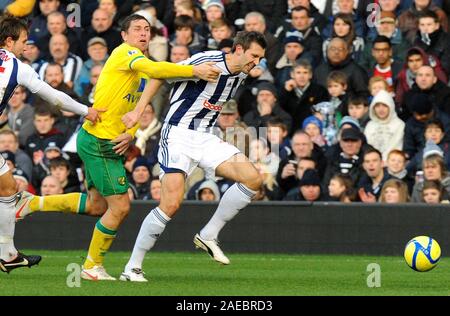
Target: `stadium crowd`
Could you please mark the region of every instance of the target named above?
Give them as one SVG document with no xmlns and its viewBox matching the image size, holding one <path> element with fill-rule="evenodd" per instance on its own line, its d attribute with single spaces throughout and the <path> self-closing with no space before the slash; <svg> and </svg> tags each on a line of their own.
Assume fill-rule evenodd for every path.
<svg viewBox="0 0 450 316">
<path fill-rule="evenodd" d="M 240 30 L 264 32 L 268 44 L 265 59 L 253 69 L 233 99 L 223 105 L 216 130 L 224 140 L 233 143 L 254 162 L 264 182 L 255 200 L 322 201 L 404 203 L 408 202 L 445 203 L 450 197 L 450 37 L 449 33 L 450 1 L 446 0 L 215 0 L 80 0 L 73 15 L 73 1 L 55 0 L 21 1 L 0 0 L 0 11 L 28 19 L 30 27 L 24 58 L 48 84 L 87 105 L 93 105 L 96 82 L 109 55 L 122 41 L 119 29 L 122 20 L 133 12 L 142 15 L 151 23 L 151 41 L 145 54 L 152 60 L 179 62 L 198 52 L 209 50 L 230 51 L 235 33 Z M 75 140 L 82 121 L 77 115 L 56 109 L 19 86 L 9 101 L 7 110 L 0 118 L 0 151 L 12 169 L 20 189 L 36 194 L 47 195 L 85 191 L 82 164 L 76 152 Z M 169 107 L 171 83 L 166 82 L 143 113 L 134 142 L 125 155 L 125 164 L 131 184 L 130 199 L 159 200 L 161 187 L 157 155 L 162 123 Z M 233 184 L 217 177 L 212 178 L 199 169 L 187 180 L 186 199 L 216 201 Z"/>
</svg>

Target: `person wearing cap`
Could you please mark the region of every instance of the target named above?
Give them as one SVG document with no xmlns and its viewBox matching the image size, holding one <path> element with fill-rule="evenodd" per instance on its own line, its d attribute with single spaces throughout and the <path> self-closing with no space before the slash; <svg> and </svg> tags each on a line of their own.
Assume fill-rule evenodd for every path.
<svg viewBox="0 0 450 316">
<path fill-rule="evenodd" d="M 244 153 L 248 156 L 249 150 L 249 144 L 248 139 L 250 138 L 250 134 L 247 130 L 248 126 L 243 122 L 240 119 L 237 102 L 233 99 L 231 99 L 223 104 L 222 110 L 218 118 L 217 124 L 221 131 L 223 136 L 223 140 L 240 149 Z"/>
<path fill-rule="evenodd" d="M 297 62 L 301 60 L 305 60 L 311 64 L 313 68 L 316 66 L 316 62 L 310 52 L 305 49 L 304 42 L 302 36 L 299 32 L 293 32 L 288 34 L 285 38 L 283 42 L 284 46 L 284 52 L 280 59 L 277 62 L 275 67 L 276 69 L 276 73 L 275 82 L 278 88 L 282 88 L 289 79 L 291 79 L 291 74 L 292 68 Z"/>
<path fill-rule="evenodd" d="M 145 196 L 149 194 L 150 183 L 151 179 L 151 171 L 152 167 L 149 162 L 146 158 L 141 156 L 137 158 L 133 165 L 133 168 L 131 176 L 131 183 L 135 186 L 136 194 L 135 199 L 142 200 Z"/>
<path fill-rule="evenodd" d="M 281 108 L 277 101 L 278 95 L 276 88 L 272 83 L 266 82 L 262 82 L 257 86 L 256 109 L 249 112 L 244 116 L 243 121 L 249 126 L 258 128 L 261 127 L 265 127 L 268 120 L 274 117 L 279 117 L 288 127 L 289 132 L 292 127 L 292 117 L 286 112 Z"/>
<path fill-rule="evenodd" d="M 26 43 L 23 54 L 23 58 L 25 58 L 30 64 L 35 71 L 38 71 L 41 66 L 45 61 L 41 56 L 41 53 L 36 41 L 33 37 L 29 37 Z"/>
<path fill-rule="evenodd" d="M 299 182 L 299 186 L 290 190 L 283 200 L 286 201 L 296 201 L 315 202 L 324 200 L 321 187 L 321 180 L 318 173 L 315 169 L 306 169 L 303 175 Z"/>
<path fill-rule="evenodd" d="M 420 0 L 422 1 L 413 0 L 409 9 L 405 10 L 398 18 L 398 24 L 401 32 L 405 34 L 406 39 L 412 44 L 416 38 L 419 24 L 419 17 L 422 12 L 427 10 L 431 10 L 435 13 L 437 17 L 437 21 L 441 26 L 444 32 L 448 32 L 448 19 L 446 13 L 439 7 L 435 5 L 433 0 Z M 407 2 L 406 0 L 401 2 Z"/>
<path fill-rule="evenodd" d="M 87 51 L 89 56 L 88 60 L 84 61 L 79 75 L 75 82 L 74 89 L 75 93 L 79 96 L 83 96 L 84 91 L 90 82 L 90 76 L 92 67 L 96 65 L 104 65 L 108 57 L 108 47 L 106 42 L 103 38 L 99 37 L 92 37 L 88 42 L 87 47 Z"/>
<path fill-rule="evenodd" d="M 405 151 L 409 159 L 413 157 L 417 153 L 419 149 L 425 147 L 425 142 L 424 135 L 426 122 L 432 119 L 439 119 L 442 123 L 446 134 L 450 133 L 450 116 L 443 112 L 433 105 L 429 95 L 422 93 L 416 93 L 411 95 L 411 101 L 407 104 L 410 110 L 413 114 L 406 122 L 403 150 Z"/>
<path fill-rule="evenodd" d="M 354 183 L 358 183 L 363 173 L 362 164 L 363 159 L 362 157 L 364 136 L 360 130 L 353 128 L 346 128 L 342 130 L 338 146 L 329 148 L 326 155 L 327 157 L 327 165 L 323 179 L 324 186 L 327 185 L 334 174 L 341 173 L 350 175 Z"/>
<path fill-rule="evenodd" d="M 14 170 L 16 168 L 15 163 L 15 157 L 14 153 L 8 150 L 4 151 L 1 151 L 0 154 L 7 163 L 10 169 L 10 170 Z"/>
<path fill-rule="evenodd" d="M 394 12 L 386 11 L 381 11 L 379 15 L 379 19 L 375 21 L 375 27 L 369 29 L 364 49 L 360 57 L 359 62 L 362 67 L 368 71 L 374 67 L 376 63 L 372 53 L 373 46 L 372 42 L 379 36 L 386 36 L 390 41 L 392 49 L 392 57 L 394 61 L 404 63 L 406 58 L 407 52 L 411 45 L 404 37 L 397 24 L 397 17 Z"/>
<path fill-rule="evenodd" d="M 423 175 L 424 180 L 433 181 L 439 181 L 444 188 L 447 196 L 450 194 L 450 174 L 448 171 L 444 158 L 444 154 L 440 147 L 435 144 L 431 139 L 426 144 L 423 153 L 423 161 L 422 165 Z M 416 182 L 413 188 L 412 196 L 411 198 L 412 202 L 424 202 L 422 194 L 424 182 L 422 181 L 416 181 Z"/>
</svg>

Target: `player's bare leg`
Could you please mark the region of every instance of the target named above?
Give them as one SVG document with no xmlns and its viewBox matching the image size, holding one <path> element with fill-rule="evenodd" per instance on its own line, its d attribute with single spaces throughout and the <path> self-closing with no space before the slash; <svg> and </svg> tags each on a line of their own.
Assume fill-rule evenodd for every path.
<svg viewBox="0 0 450 316">
<path fill-rule="evenodd" d="M 184 195 L 185 173 L 167 173 L 162 177 L 161 198 L 159 206 L 152 210 L 143 221 L 130 258 L 120 278 L 123 281 L 146 282 L 142 269 L 142 265 L 145 255 L 154 245 L 164 230 L 167 224 L 170 220 L 177 212 L 183 199 Z"/>
<path fill-rule="evenodd" d="M 84 279 L 97 281 L 98 280 L 115 280 L 115 278 L 111 277 L 105 270 L 103 266 L 104 257 L 115 239 L 117 231 L 119 227 L 130 211 L 130 203 L 128 194 L 115 195 L 104 197 L 108 205 L 108 209 L 105 213 L 99 220 L 95 226 L 92 239 L 90 245 L 87 258 L 83 266 L 83 270 L 80 276 Z"/>
<path fill-rule="evenodd" d="M 202 230 L 194 238 L 194 243 L 196 247 L 204 250 L 216 261 L 225 265 L 230 263 L 229 259 L 224 255 L 217 243 L 218 235 L 223 227 L 238 214 L 240 210 L 246 207 L 262 185 L 262 181 L 256 169 L 253 165 L 243 154 L 239 153 L 221 164 L 216 169 L 217 175 L 237 182 L 227 190 L 223 196 L 216 211 L 210 220 Z"/>
<path fill-rule="evenodd" d="M 17 186 L 11 172 L 7 166 L 5 161 L 0 155 L 0 237 L 0 270 L 7 273 L 16 268 L 36 265 L 40 262 L 41 258 L 40 256 L 27 256 L 18 252 L 14 245 L 13 241 L 15 228 L 15 206 L 17 198 Z"/>
</svg>

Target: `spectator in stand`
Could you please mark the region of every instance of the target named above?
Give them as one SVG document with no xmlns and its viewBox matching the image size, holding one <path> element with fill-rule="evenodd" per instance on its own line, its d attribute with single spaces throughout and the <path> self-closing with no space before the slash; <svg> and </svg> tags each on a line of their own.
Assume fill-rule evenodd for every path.
<svg viewBox="0 0 450 316">
<path fill-rule="evenodd" d="M 274 85 L 270 83 L 263 82 L 258 85 L 257 100 L 256 109 L 247 113 L 242 120 L 249 126 L 255 127 L 257 128 L 266 126 L 268 120 L 274 117 L 280 117 L 287 126 L 290 131 L 292 127 L 292 120 L 291 116 L 287 113 L 278 105 L 277 98 L 277 93 L 276 89 Z"/>
<path fill-rule="evenodd" d="M 313 169 L 306 169 L 304 174 L 299 183 L 299 187 L 293 188 L 286 196 L 283 200 L 286 201 L 299 201 L 312 202 L 321 201 L 325 200 L 325 196 L 322 192 L 321 185 L 321 181 L 319 175 L 317 171 Z"/>
<path fill-rule="evenodd" d="M 145 196 L 149 194 L 150 183 L 151 179 L 151 170 L 152 166 L 150 165 L 145 157 L 138 157 L 134 163 L 133 167 L 131 183 L 133 184 L 136 189 L 137 195 L 135 198 L 138 200 L 142 200 Z"/>
<path fill-rule="evenodd" d="M 450 148 L 449 137 L 445 133 L 444 127 L 441 121 L 437 117 L 436 119 L 432 119 L 426 122 L 425 126 L 425 130 L 424 134 L 425 142 L 432 141 L 441 149 L 444 155 L 444 159 L 447 169 L 450 169 Z M 410 173 L 415 174 L 416 170 L 421 170 L 422 166 L 423 153 L 425 148 L 421 148 L 414 157 L 411 158 L 408 164 L 407 168 Z"/>
<path fill-rule="evenodd" d="M 280 118 L 270 119 L 267 123 L 267 136 L 271 150 L 276 150 L 275 154 L 279 156 L 280 160 L 286 159 L 292 152 L 290 145 L 290 141 L 288 137 L 288 131 L 287 127 Z"/>
<path fill-rule="evenodd" d="M 345 203 L 350 203 L 357 200 L 357 194 L 354 188 L 354 184 L 352 179 L 349 175 L 345 174 L 338 173 L 331 178 L 328 187 L 328 192 L 330 200 Z"/>
<path fill-rule="evenodd" d="M 152 104 L 148 104 L 145 108 L 143 112 L 139 121 L 140 126 L 136 132 L 135 137 L 135 144 L 139 149 L 142 156 L 146 158 L 150 166 L 154 165 L 159 161 L 157 156 L 159 147 L 160 136 L 160 132 L 162 125 L 155 115 L 155 113 Z"/>
<path fill-rule="evenodd" d="M 337 37 L 343 39 L 351 49 L 352 57 L 355 60 L 359 60 L 362 53 L 365 45 L 364 40 L 361 36 L 357 36 L 356 32 L 353 18 L 352 14 L 338 13 L 333 18 L 332 29 L 331 36 L 324 41 L 322 46 L 323 50 L 323 58 L 325 62 L 327 59 L 327 49 L 332 39 Z"/>
<path fill-rule="evenodd" d="M 440 181 L 434 180 L 425 180 L 423 185 L 422 196 L 423 201 L 428 204 L 437 204 L 444 203 L 448 204 L 449 202 L 447 198 L 446 200 L 446 196 L 448 199 L 448 195 L 445 190 Z"/>
<path fill-rule="evenodd" d="M 396 80 L 395 95 L 395 99 L 397 107 L 397 111 L 400 117 L 405 121 L 411 114 L 405 107 L 404 95 L 411 90 L 416 82 L 417 73 L 422 66 L 431 66 L 434 70 L 435 76 L 442 82 L 447 82 L 447 76 L 440 64 L 439 60 L 432 56 L 427 54 L 422 49 L 415 47 L 409 50 L 407 54 L 407 59 L 403 67 Z"/>
<path fill-rule="evenodd" d="M 15 156 L 15 160 L 17 168 L 22 169 L 30 180 L 32 176 L 33 163 L 30 158 L 23 150 L 19 148 L 19 143 L 18 138 L 14 132 L 10 130 L 2 130 L 0 133 L 0 151 L 11 151 Z"/>
<path fill-rule="evenodd" d="M 42 37 L 46 36 L 48 34 L 47 23 L 47 16 L 51 13 L 60 10 L 60 0 L 39 0 L 38 7 L 38 14 L 32 18 L 30 28 L 30 36 L 37 40 L 38 40 Z"/>
<path fill-rule="evenodd" d="M 38 47 L 35 39 L 31 37 L 29 37 L 26 43 L 23 53 L 23 58 L 25 58 L 29 63 L 35 71 L 37 71 L 45 61 L 40 57 L 41 53 L 39 47 Z"/>
<path fill-rule="evenodd" d="M 400 30 L 404 33 L 407 40 L 411 43 L 415 41 L 420 21 L 419 22 L 420 17 L 423 12 L 429 11 L 433 12 L 436 17 L 436 22 L 440 24 L 445 32 L 449 31 L 448 30 L 448 19 L 444 11 L 438 7 L 432 4 L 432 0 L 414 0 L 410 8 L 401 14 L 398 19 L 399 25 Z"/>
<path fill-rule="evenodd" d="M 308 61 L 300 60 L 293 68 L 291 72 L 291 79 L 286 82 L 280 93 L 280 104 L 283 109 L 292 116 L 294 122 L 298 125 L 302 123 L 305 118 L 313 114 L 312 107 L 316 104 L 328 100 L 328 94 L 325 88 L 315 83 L 311 82 L 313 74 L 313 70 L 312 66 Z"/>
<path fill-rule="evenodd" d="M 26 191 L 32 194 L 36 194 L 36 192 L 34 188 L 29 182 L 29 180 L 26 174 L 20 169 L 14 169 L 13 172 L 13 176 L 16 182 L 18 188 L 18 192 L 21 192 Z"/>
<path fill-rule="evenodd" d="M 393 51 L 391 41 L 385 36 L 379 36 L 374 40 L 372 50 L 372 54 L 376 62 L 373 68 L 369 69 L 368 73 L 369 77 L 380 77 L 386 80 L 388 87 L 388 92 L 393 92 L 395 80 L 402 69 L 403 63 L 399 61 L 393 60 Z"/>
<path fill-rule="evenodd" d="M 189 53 L 192 55 L 199 52 L 204 51 L 206 47 L 205 39 L 198 34 L 194 32 L 195 22 L 193 18 L 185 15 L 182 15 L 175 18 L 174 24 L 175 28 L 175 33 L 172 37 L 170 43 L 172 47 L 181 45 L 189 47 Z"/>
<path fill-rule="evenodd" d="M 446 168 L 443 156 L 442 150 L 435 144 L 430 140 L 424 150 L 423 159 L 423 174 L 424 180 L 433 181 L 439 181 L 445 190 L 445 194 L 444 198 L 448 199 L 450 192 L 450 176 Z M 423 195 L 424 181 L 420 179 L 417 180 L 413 188 L 412 199 L 413 202 L 424 202 Z"/>
<path fill-rule="evenodd" d="M 440 23 L 438 15 L 433 11 L 427 10 L 420 13 L 419 18 L 419 29 L 415 40 L 414 45 L 420 47 L 427 53 L 436 56 L 440 61 L 447 75 L 450 75 L 450 34 L 446 33 L 445 29 Z"/>
<path fill-rule="evenodd" d="M 73 88 L 74 84 L 78 77 L 80 73 L 83 63 L 82 59 L 78 56 L 71 54 L 69 50 L 70 45 L 66 36 L 62 34 L 56 34 L 51 37 L 49 44 L 49 47 L 51 56 L 51 60 L 43 64 L 39 70 L 39 74 L 41 78 L 45 77 L 46 70 L 50 63 L 55 63 L 61 65 L 63 68 L 64 77 L 64 81 L 68 86 L 69 88 Z"/>
<path fill-rule="evenodd" d="M 323 63 L 317 67 L 314 73 L 315 82 L 325 87 L 327 86 L 327 76 L 333 71 L 340 71 L 346 74 L 348 79 L 348 93 L 352 95 L 361 95 L 368 96 L 367 85 L 368 87 L 368 79 L 367 74 L 364 69 L 360 66 L 352 59 L 348 45 L 343 39 L 335 38 L 330 41 L 327 52 L 327 63 Z"/>
<path fill-rule="evenodd" d="M 211 35 L 211 23 L 217 20 L 222 19 L 226 19 L 225 13 L 225 9 L 222 1 L 218 0 L 211 0 L 202 2 L 207 5 L 202 7 L 205 12 L 205 16 L 206 20 L 196 27 L 196 33 L 197 33 L 204 38 L 209 38 Z"/>
<path fill-rule="evenodd" d="M 402 150 L 403 147 L 405 123 L 396 116 L 394 100 L 389 92 L 381 90 L 374 98 L 370 106 L 369 115 L 371 120 L 368 123 L 364 131 L 368 144 L 379 150 L 382 154 L 382 160 L 385 162 L 390 151 L 394 149 Z"/>
<path fill-rule="evenodd" d="M 302 159 L 309 158 L 315 162 L 315 169 L 319 171 L 321 178 L 326 167 L 326 161 L 322 149 L 313 143 L 308 134 L 301 130 L 298 130 L 293 134 L 291 143 L 292 153 L 285 159 L 281 161 L 278 169 L 277 182 L 284 195 L 298 184 L 297 171 L 297 167 Z"/>
<path fill-rule="evenodd" d="M 62 194 L 64 193 L 64 192 L 60 182 L 59 181 L 55 176 L 47 175 L 42 181 L 42 183 L 40 187 L 40 195 L 43 196 Z"/>
<path fill-rule="evenodd" d="M 207 38 L 207 49 L 210 50 L 218 50 L 218 46 L 221 41 L 227 39 L 231 39 L 233 36 L 233 29 L 232 25 L 227 21 L 222 19 L 218 19 L 211 23 L 211 34 L 209 38 Z"/>
<path fill-rule="evenodd" d="M 249 160 L 255 164 L 262 165 L 261 169 L 266 172 L 271 173 L 272 177 L 276 177 L 278 170 L 280 160 L 279 156 L 275 153 L 271 152 L 266 140 L 263 138 L 259 138 L 251 140 L 249 148 L 250 149 L 249 154 Z"/>
<path fill-rule="evenodd" d="M 399 62 L 403 64 L 406 58 L 407 52 L 410 46 L 410 44 L 403 36 L 397 25 L 397 18 L 395 13 L 387 11 L 381 11 L 379 17 L 378 23 L 375 23 L 375 27 L 371 28 L 366 39 L 364 50 L 359 59 L 359 64 L 368 71 L 374 68 L 376 64 L 373 54 L 373 40 L 379 36 L 384 36 L 388 38 L 390 42 L 392 50 L 392 58 L 394 62 Z M 398 2 L 398 0 L 392 0 Z"/>
<path fill-rule="evenodd" d="M 49 43 L 52 37 L 57 34 L 62 34 L 66 36 L 70 45 L 69 51 L 74 55 L 81 56 L 82 52 L 81 47 L 81 43 L 77 35 L 73 29 L 67 28 L 66 19 L 63 13 L 58 11 L 54 11 L 47 16 L 47 24 L 48 34 L 40 38 L 37 43 L 40 51 L 40 57 L 46 60 L 50 60 L 52 56 L 50 54 L 49 47 Z"/>
<path fill-rule="evenodd" d="M 322 148 L 324 148 L 327 144 L 326 140 L 322 133 L 323 133 L 323 124 L 321 120 L 315 116 L 309 116 L 303 121 L 302 128 L 311 138 L 313 142 L 317 145 Z"/>
<path fill-rule="evenodd" d="M 381 152 L 374 148 L 369 148 L 364 152 L 363 157 L 363 168 L 366 174 L 362 176 L 362 177 L 358 184 L 358 193 L 361 201 L 365 203 L 372 203 L 377 202 L 379 198 L 381 193 L 381 189 L 386 181 L 393 177 L 389 174 L 384 166 Z"/>
<path fill-rule="evenodd" d="M 411 193 L 414 185 L 415 180 L 411 173 L 406 169 L 407 164 L 406 153 L 400 150 L 392 150 L 389 154 L 386 162 L 387 172 L 392 176 L 402 181 L 407 184 L 409 193 Z"/>
<path fill-rule="evenodd" d="M 338 149 L 331 147 L 327 153 L 327 165 L 322 183 L 328 185 L 332 176 L 338 173 L 349 174 L 354 182 L 354 183 L 358 183 L 363 174 L 362 163 L 363 159 L 362 152 L 364 135 L 360 131 L 360 130 L 353 127 L 343 129 L 340 136 Z"/>
<path fill-rule="evenodd" d="M 405 93 L 404 99 L 406 108 L 408 103 L 412 102 L 412 98 L 418 93 L 428 94 L 431 103 L 435 106 L 441 111 L 446 113 L 450 115 L 450 88 L 444 83 L 439 80 L 436 75 L 433 68 L 430 66 L 421 66 L 417 72 L 416 83 L 409 92 Z"/>
<path fill-rule="evenodd" d="M 161 182 L 159 178 L 153 178 L 150 183 L 150 185 L 149 194 L 142 199 L 144 200 L 151 200 L 160 201 L 161 195 Z"/>
<path fill-rule="evenodd" d="M 286 24 L 290 26 L 291 20 L 291 15 L 293 8 L 300 6 L 307 8 L 309 10 L 312 20 L 313 20 L 311 26 L 316 29 L 320 32 L 324 29 L 327 23 L 327 20 L 324 15 L 321 14 L 316 6 L 311 2 L 316 2 L 309 0 L 288 0 L 288 10 L 284 20 L 283 25 L 278 28 L 277 31 L 286 28 Z"/>
<path fill-rule="evenodd" d="M 348 116 L 358 121 L 361 131 L 365 132 L 364 131 L 365 128 L 370 119 L 369 114 L 369 105 L 366 98 L 364 97 L 354 96 L 350 98 L 349 97 L 348 106 Z"/>
<path fill-rule="evenodd" d="M 100 37 L 106 40 L 108 51 L 109 56 L 114 49 L 122 43 L 122 39 L 119 31 L 113 27 L 113 17 L 109 15 L 106 11 L 99 9 L 94 11 L 92 16 L 91 25 L 86 29 L 82 35 L 82 42 L 85 46 L 82 47 L 83 54 L 83 58 L 86 59 L 88 58 L 87 48 L 87 44 L 91 38 L 96 37 Z"/>
<path fill-rule="evenodd" d="M 210 180 L 206 180 L 201 183 L 201 184 L 199 188 L 197 189 L 196 194 L 196 199 L 200 201 L 219 201 L 220 199 L 220 194 L 219 189 L 217 185 L 214 181 Z"/>
<path fill-rule="evenodd" d="M 83 88 L 83 90 L 81 98 L 81 102 L 90 106 L 92 106 L 94 102 L 94 99 L 95 87 L 103 67 L 102 65 L 96 65 L 91 68 L 90 75 L 90 81 L 88 85 Z"/>
<path fill-rule="evenodd" d="M 91 74 L 91 70 L 94 66 L 99 65 L 103 66 L 108 58 L 108 49 L 106 41 L 100 37 L 95 37 L 90 39 L 87 45 L 88 46 L 87 51 L 88 51 L 89 59 L 84 62 L 81 69 L 80 74 L 76 80 L 74 86 L 74 90 L 77 95 L 81 97 L 85 89 L 90 83 Z"/>
<path fill-rule="evenodd" d="M 241 13 L 240 17 L 245 17 L 246 13 L 257 11 L 264 15 L 265 19 L 266 19 L 269 31 L 273 32 L 282 23 L 285 12 L 287 12 L 287 1 L 265 0 L 243 0 L 240 13 Z"/>
<path fill-rule="evenodd" d="M 316 65 L 322 60 L 322 39 L 318 30 L 313 27 L 313 23 L 311 17 L 310 12 L 307 8 L 302 6 L 298 6 L 293 8 L 291 12 L 291 24 L 277 31 L 275 35 L 281 43 L 285 38 L 290 36 L 290 33 L 300 33 L 303 40 L 305 51 L 309 53 L 313 58 Z"/>
<path fill-rule="evenodd" d="M 275 73 L 275 66 L 281 53 L 281 47 L 276 37 L 270 33 L 267 29 L 266 22 L 264 17 L 261 13 L 257 12 L 249 12 L 245 17 L 245 30 L 249 32 L 254 31 L 264 34 L 265 38 L 267 42 L 267 47 L 265 53 L 265 57 L 267 60 L 268 67 L 273 76 Z"/>
<path fill-rule="evenodd" d="M 50 174 L 58 179 L 63 189 L 64 194 L 76 192 L 81 192 L 80 184 L 76 176 L 71 175 L 71 165 L 69 161 L 62 157 L 58 157 L 60 158 L 55 158 L 51 160 L 49 166 Z"/>
<path fill-rule="evenodd" d="M 383 203 L 394 204 L 405 203 L 409 202 L 409 197 L 408 188 L 407 184 L 402 181 L 398 179 L 388 179 L 382 187 L 379 202 Z"/>
<path fill-rule="evenodd" d="M 353 22 L 355 35 L 360 37 L 364 37 L 366 32 L 364 22 L 361 18 L 359 14 L 356 13 L 355 9 L 356 1 L 352 0 L 337 0 L 336 3 L 337 7 L 333 12 L 332 16 L 330 20 L 325 28 L 322 33 L 323 37 L 326 38 L 331 37 L 333 30 L 333 25 L 334 21 L 339 14 L 344 14 L 348 15 Z"/>
<path fill-rule="evenodd" d="M 304 60 L 310 63 L 314 68 L 315 63 L 310 53 L 305 50 L 304 43 L 302 38 L 300 34 L 290 33 L 290 36 L 286 37 L 283 42 L 284 46 L 284 53 L 278 61 L 275 66 L 276 70 L 276 75 L 275 82 L 278 88 L 284 87 L 286 82 L 291 78 L 291 74 L 293 67 L 300 61 Z"/>
<path fill-rule="evenodd" d="M 34 132 L 33 122 L 34 114 L 34 108 L 25 101 L 27 97 L 27 92 L 25 87 L 18 85 L 8 102 L 8 124 L 10 129 L 14 131 L 19 139 L 19 143 L 21 147 L 25 147 L 27 138 Z"/>
</svg>

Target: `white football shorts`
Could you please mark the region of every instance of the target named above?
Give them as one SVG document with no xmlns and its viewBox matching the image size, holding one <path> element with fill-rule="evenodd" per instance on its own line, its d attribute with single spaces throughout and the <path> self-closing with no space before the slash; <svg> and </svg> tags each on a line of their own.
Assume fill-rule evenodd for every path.
<svg viewBox="0 0 450 316">
<path fill-rule="evenodd" d="M 4 175 L 5 174 L 10 170 L 9 167 L 4 158 L 1 154 L 0 156 L 0 176 Z"/>
</svg>

